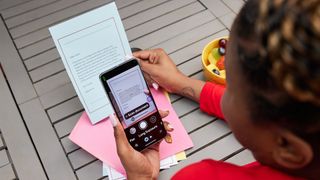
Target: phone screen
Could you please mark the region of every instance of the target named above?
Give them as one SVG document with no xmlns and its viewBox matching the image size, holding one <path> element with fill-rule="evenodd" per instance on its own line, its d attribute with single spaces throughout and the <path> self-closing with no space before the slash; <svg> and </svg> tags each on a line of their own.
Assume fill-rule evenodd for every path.
<svg viewBox="0 0 320 180">
<path fill-rule="evenodd" d="M 129 143 L 136 149 L 140 151 L 162 139 L 166 134 L 159 112 L 145 80 L 142 72 L 136 60 L 131 60 L 123 64 L 108 72 L 101 75 L 102 80 L 109 98 L 120 121 L 125 130 Z"/>
</svg>

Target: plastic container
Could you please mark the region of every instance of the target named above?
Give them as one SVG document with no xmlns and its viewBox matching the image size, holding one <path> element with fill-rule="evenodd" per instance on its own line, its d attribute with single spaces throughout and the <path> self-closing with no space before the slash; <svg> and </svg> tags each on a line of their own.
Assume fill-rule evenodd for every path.
<svg viewBox="0 0 320 180">
<path fill-rule="evenodd" d="M 204 48 L 202 52 L 202 62 L 204 75 L 207 81 L 208 81 L 224 85 L 226 85 L 226 71 L 224 70 L 219 70 L 217 66 L 216 67 L 216 62 L 219 60 L 212 57 L 211 57 L 209 61 L 209 55 L 214 48 L 218 48 L 219 46 L 219 40 L 222 39 L 227 39 L 228 41 L 228 36 L 224 36 L 226 37 L 222 37 L 215 39 L 207 44 Z M 217 74 L 213 72 L 214 69 L 218 70 L 220 74 L 220 75 Z"/>
</svg>

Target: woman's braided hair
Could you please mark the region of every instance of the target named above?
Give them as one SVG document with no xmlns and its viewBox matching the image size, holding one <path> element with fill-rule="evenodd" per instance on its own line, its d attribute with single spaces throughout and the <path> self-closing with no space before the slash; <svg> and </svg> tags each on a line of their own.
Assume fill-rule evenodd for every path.
<svg viewBox="0 0 320 180">
<path fill-rule="evenodd" d="M 252 94 L 252 100 L 256 110 L 252 114 L 254 119 L 264 119 L 272 120 L 286 126 L 290 129 L 299 132 L 315 133 L 320 131 L 320 0 L 248 0 L 239 14 L 235 24 L 235 32 L 238 38 L 247 41 L 255 42 L 259 46 L 255 47 L 244 47 L 239 42 L 237 48 L 242 71 L 251 86 L 261 92 L 267 93 L 279 91 L 286 95 L 274 101 L 270 101 L 267 97 L 257 93 Z M 247 50 L 251 48 L 256 49 L 253 51 Z"/>
</svg>

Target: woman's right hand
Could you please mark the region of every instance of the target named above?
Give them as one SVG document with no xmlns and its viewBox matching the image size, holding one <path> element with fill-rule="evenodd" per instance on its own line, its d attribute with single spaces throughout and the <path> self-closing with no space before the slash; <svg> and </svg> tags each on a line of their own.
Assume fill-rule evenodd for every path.
<svg viewBox="0 0 320 180">
<path fill-rule="evenodd" d="M 147 50 L 135 52 L 133 54 L 135 57 L 141 60 L 140 63 L 141 67 L 145 74 L 145 77 L 149 85 L 151 85 L 155 82 L 168 91 L 174 93 L 178 93 L 179 87 L 181 86 L 181 82 L 189 78 L 183 74 L 179 71 L 174 63 L 164 50 L 160 49 L 154 49 L 152 50 Z"/>
</svg>

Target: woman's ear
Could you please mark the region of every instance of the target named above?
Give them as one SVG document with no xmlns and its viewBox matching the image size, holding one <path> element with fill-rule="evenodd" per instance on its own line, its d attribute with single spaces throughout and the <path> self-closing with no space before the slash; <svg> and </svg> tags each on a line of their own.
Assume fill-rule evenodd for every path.
<svg viewBox="0 0 320 180">
<path fill-rule="evenodd" d="M 313 158 L 313 154 L 312 147 L 305 141 L 291 132 L 283 129 L 280 131 L 278 131 L 278 136 L 276 147 L 273 152 L 273 157 L 276 162 L 282 167 L 289 169 L 299 169 L 304 167 L 309 164 L 312 160 Z"/>
</svg>

